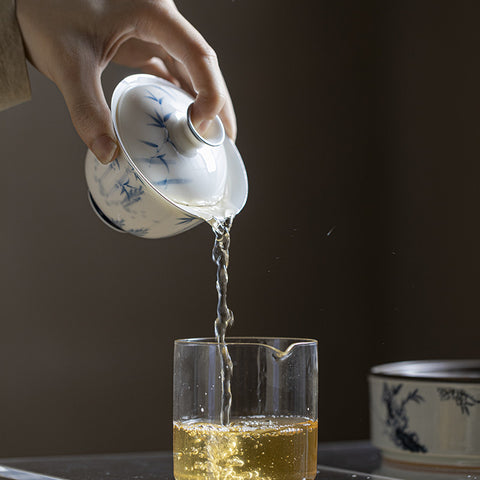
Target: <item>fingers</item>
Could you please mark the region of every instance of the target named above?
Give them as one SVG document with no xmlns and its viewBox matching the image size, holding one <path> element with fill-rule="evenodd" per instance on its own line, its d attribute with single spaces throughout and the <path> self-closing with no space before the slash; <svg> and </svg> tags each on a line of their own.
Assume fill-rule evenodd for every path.
<svg viewBox="0 0 480 480">
<path fill-rule="evenodd" d="M 140 66 L 139 67 L 143 72 L 149 74 L 157 76 L 169 81 L 177 86 L 181 86 L 179 81 L 174 77 L 166 67 L 164 62 L 160 58 L 153 57 Z"/>
<path fill-rule="evenodd" d="M 191 77 L 193 86 L 197 93 L 197 97 L 192 108 L 192 121 L 201 133 L 205 132 L 208 128 L 211 121 L 216 115 L 220 113 L 225 104 L 227 94 L 223 87 L 223 84 L 218 66 L 217 59 L 210 54 L 203 56 L 198 56 L 190 53 L 182 59 L 185 66 Z"/>
<path fill-rule="evenodd" d="M 117 63 L 134 68 L 140 68 L 146 73 L 154 74 L 170 81 L 183 89 L 195 98 L 196 94 L 189 74 L 185 66 L 176 60 L 160 45 L 133 38 L 122 44 L 113 59 Z M 224 107 L 221 111 L 219 115 L 224 124 L 227 135 L 235 141 L 236 136 L 236 124 L 234 111 L 232 102 L 228 93 L 227 88 L 222 78 L 227 96 Z"/>
<path fill-rule="evenodd" d="M 170 71 L 167 67 L 159 54 L 160 46 L 134 38 L 128 40 L 121 45 L 112 60 L 119 64 L 133 68 L 138 68 L 147 73 L 161 77 L 175 84 L 179 85 L 179 81 L 174 77 L 175 73 Z"/>
<path fill-rule="evenodd" d="M 149 4 L 153 10 L 149 10 L 137 31 L 137 35 L 145 41 L 162 45 L 166 52 L 185 68 L 194 90 L 197 94 L 192 110 L 192 121 L 200 133 L 204 133 L 215 116 L 222 113 L 228 136 L 234 137 L 236 133 L 235 120 L 230 98 L 218 64 L 217 57 L 214 51 L 200 34 L 176 9 L 168 8 L 160 3 Z M 230 104 L 225 110 L 224 106 L 229 103 Z M 167 68 L 171 68 L 167 63 Z"/>
<path fill-rule="evenodd" d="M 233 104 L 230 96 L 228 96 L 224 107 L 220 113 L 220 117 L 224 125 L 227 136 L 235 142 L 237 135 L 237 129 L 236 116 L 234 110 Z"/>
<path fill-rule="evenodd" d="M 195 95 L 192 88 L 185 84 L 184 78 L 179 73 L 175 65 L 177 62 L 159 45 L 133 38 L 128 40 L 121 45 L 113 58 L 116 63 L 133 68 L 140 68 L 143 72 L 155 75 L 163 78 L 181 87 L 193 95 Z"/>
<path fill-rule="evenodd" d="M 62 75 L 55 80 L 63 95 L 70 113 L 73 124 L 80 137 L 101 163 L 106 164 L 114 160 L 118 154 L 119 149 L 113 129 L 110 111 L 105 100 L 100 80 L 101 70 L 97 67 L 93 67 L 93 61 L 85 65 L 78 65 L 65 69 Z"/>
</svg>

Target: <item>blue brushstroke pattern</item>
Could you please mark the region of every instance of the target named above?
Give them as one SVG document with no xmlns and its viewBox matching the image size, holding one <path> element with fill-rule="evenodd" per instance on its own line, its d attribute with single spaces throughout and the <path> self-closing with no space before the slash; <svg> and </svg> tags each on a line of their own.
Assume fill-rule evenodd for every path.
<svg viewBox="0 0 480 480">
<path fill-rule="evenodd" d="M 163 97 L 160 97 L 158 98 L 152 93 L 147 89 L 146 88 L 146 92 L 150 95 L 148 95 L 145 97 L 151 99 L 156 102 L 157 102 L 161 105 L 163 101 Z"/>
<path fill-rule="evenodd" d="M 137 236 L 143 237 L 149 233 L 149 229 L 147 228 L 141 228 L 139 229 L 132 229 L 126 230 L 127 232 Z"/>
<path fill-rule="evenodd" d="M 409 417 L 406 411 L 406 404 L 413 402 L 419 404 L 425 400 L 419 393 L 418 389 L 415 389 L 402 396 L 402 390 L 403 384 L 391 385 L 391 386 L 384 382 L 382 396 L 382 401 L 385 405 L 386 409 L 386 417 L 384 421 L 385 426 L 393 443 L 399 448 L 413 452 L 417 452 L 426 453 L 428 450 L 426 446 L 421 443 L 417 433 L 409 429 Z"/>
<path fill-rule="evenodd" d="M 197 220 L 197 218 L 193 216 L 187 215 L 188 216 L 184 217 L 177 218 L 177 222 L 176 225 L 187 224 L 195 220 Z"/>
<path fill-rule="evenodd" d="M 155 144 L 155 143 L 143 140 L 138 140 L 141 142 L 145 144 L 154 148 L 159 148 L 158 144 Z"/>
<path fill-rule="evenodd" d="M 163 119 L 161 117 L 157 110 L 154 110 L 155 114 L 155 116 L 153 116 L 149 114 L 146 114 L 154 121 L 153 125 L 152 123 L 146 125 L 153 126 L 165 129 L 167 128 L 165 123 Z"/>
<path fill-rule="evenodd" d="M 169 184 L 186 184 L 191 182 L 193 180 L 189 179 L 183 179 L 179 178 L 181 179 L 165 179 L 160 181 L 152 182 L 154 185 L 159 186 L 165 186 Z"/>
</svg>

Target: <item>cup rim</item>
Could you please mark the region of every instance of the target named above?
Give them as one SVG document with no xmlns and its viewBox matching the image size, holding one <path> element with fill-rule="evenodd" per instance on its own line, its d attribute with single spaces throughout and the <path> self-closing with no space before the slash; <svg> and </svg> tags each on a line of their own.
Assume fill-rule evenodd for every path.
<svg viewBox="0 0 480 480">
<path fill-rule="evenodd" d="M 255 345 L 268 346 L 272 347 L 272 345 L 265 343 L 261 343 L 262 340 L 266 341 L 271 340 L 283 340 L 292 341 L 291 345 L 318 345 L 318 341 L 316 339 L 295 337 L 277 337 L 263 336 L 257 337 L 231 336 L 226 338 L 225 345 L 229 346 L 232 345 Z M 174 345 L 193 345 L 197 346 L 204 345 L 217 345 L 219 344 L 215 337 L 195 337 L 191 338 L 174 339 Z"/>
<path fill-rule="evenodd" d="M 370 378 L 380 377 L 384 378 L 401 379 L 405 381 L 445 382 L 470 383 L 480 383 L 480 359 L 435 359 L 433 360 L 426 360 L 404 361 L 388 363 L 374 366 L 370 369 Z"/>
</svg>

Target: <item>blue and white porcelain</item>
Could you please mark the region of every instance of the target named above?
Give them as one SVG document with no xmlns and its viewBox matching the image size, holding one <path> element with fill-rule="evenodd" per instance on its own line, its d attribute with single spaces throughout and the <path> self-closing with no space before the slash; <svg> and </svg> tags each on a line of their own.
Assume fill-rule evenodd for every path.
<svg viewBox="0 0 480 480">
<path fill-rule="evenodd" d="M 371 440 L 374 445 L 381 449 L 384 458 L 399 465 L 417 464 L 447 467 L 454 469 L 468 468 L 477 471 L 480 467 L 480 360 L 430 360 L 392 363 L 373 367 L 369 375 Z"/>
<path fill-rule="evenodd" d="M 117 230 L 146 238 L 159 238 L 171 236 L 186 231 L 204 221 L 213 223 L 214 219 L 235 215 L 244 207 L 248 193 L 248 180 L 242 159 L 233 142 L 226 137 L 221 120 L 217 117 L 203 137 L 198 133 L 191 122 L 189 113 L 193 98 L 184 91 L 167 81 L 151 75 L 140 74 L 127 77 L 116 88 L 112 97 L 112 119 L 121 151 L 116 160 L 107 165 L 100 164 L 91 151 L 87 152 L 85 167 L 86 178 L 92 206 L 100 218 L 108 225 Z"/>
</svg>

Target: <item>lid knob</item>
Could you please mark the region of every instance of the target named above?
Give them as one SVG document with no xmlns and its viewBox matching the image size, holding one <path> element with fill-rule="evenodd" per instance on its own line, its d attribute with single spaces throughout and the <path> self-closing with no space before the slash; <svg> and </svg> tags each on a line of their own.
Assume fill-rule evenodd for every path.
<svg viewBox="0 0 480 480">
<path fill-rule="evenodd" d="M 172 115 L 169 127 L 169 131 L 176 148 L 182 155 L 191 156 L 200 148 L 206 145 L 212 147 L 218 147 L 222 145 L 225 139 L 225 130 L 222 122 L 218 116 L 213 119 L 204 135 L 201 135 L 195 127 L 191 119 L 191 111 L 193 103 L 188 106 L 186 116 L 179 114 Z"/>
<path fill-rule="evenodd" d="M 200 135 L 198 131 L 195 128 L 191 119 L 191 110 L 193 103 L 188 106 L 187 112 L 187 123 L 190 130 L 193 134 L 197 140 L 201 142 L 210 146 L 215 147 L 222 145 L 225 139 L 225 132 L 223 124 L 219 117 L 217 116 L 211 121 L 209 126 L 204 136 Z"/>
</svg>

